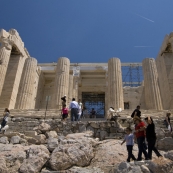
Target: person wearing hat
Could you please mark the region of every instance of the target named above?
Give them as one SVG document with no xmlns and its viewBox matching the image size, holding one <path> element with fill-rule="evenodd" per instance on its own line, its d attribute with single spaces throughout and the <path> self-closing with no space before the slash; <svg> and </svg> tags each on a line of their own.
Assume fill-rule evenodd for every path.
<svg viewBox="0 0 173 173">
<path fill-rule="evenodd" d="M 148 144 L 148 158 L 151 159 L 152 159 L 152 152 L 153 150 L 158 157 L 162 157 L 162 156 L 159 152 L 155 146 L 156 140 L 155 125 L 152 118 L 150 117 L 146 117 L 145 120 L 147 124 L 146 131 L 146 137 Z"/>
<path fill-rule="evenodd" d="M 145 160 L 148 160 L 148 154 L 145 147 L 145 127 L 146 129 L 145 124 L 142 120 L 141 122 L 141 119 L 139 117 L 135 117 L 134 119 L 135 127 L 135 134 L 137 139 L 138 149 L 138 156 L 137 161 L 141 161 L 142 159 L 142 153 L 144 154 L 145 158 Z"/>
</svg>

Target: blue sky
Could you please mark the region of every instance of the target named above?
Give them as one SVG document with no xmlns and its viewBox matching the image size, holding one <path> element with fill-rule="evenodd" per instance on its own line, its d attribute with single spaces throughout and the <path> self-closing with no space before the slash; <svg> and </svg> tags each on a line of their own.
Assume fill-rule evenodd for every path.
<svg viewBox="0 0 173 173">
<path fill-rule="evenodd" d="M 13 28 L 18 31 L 25 45 L 31 56 L 36 58 L 39 63 L 52 62 L 56 62 L 59 57 L 65 56 L 69 58 L 71 62 L 81 63 L 98 62 L 107 62 L 110 57 L 117 57 L 121 59 L 121 62 L 140 62 L 147 57 L 156 57 L 165 35 L 173 31 L 173 0 L 144 0 L 146 1 L 138 0 L 50 0 L 16 0 L 1 0 L 0 21 L 0 27 L 8 31 L 9 29 Z M 146 47 L 137 47 L 139 46 L 148 46 Z"/>
</svg>

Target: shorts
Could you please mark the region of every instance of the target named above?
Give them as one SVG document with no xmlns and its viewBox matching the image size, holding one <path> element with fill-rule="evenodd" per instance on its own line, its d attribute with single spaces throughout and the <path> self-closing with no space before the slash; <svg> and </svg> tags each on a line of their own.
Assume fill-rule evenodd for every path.
<svg viewBox="0 0 173 173">
<path fill-rule="evenodd" d="M 68 114 L 62 114 L 62 119 L 64 119 L 68 117 Z"/>
</svg>

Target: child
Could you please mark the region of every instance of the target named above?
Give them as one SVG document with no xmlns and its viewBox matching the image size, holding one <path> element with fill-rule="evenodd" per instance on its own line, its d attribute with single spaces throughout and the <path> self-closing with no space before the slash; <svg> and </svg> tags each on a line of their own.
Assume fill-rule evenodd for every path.
<svg viewBox="0 0 173 173">
<path fill-rule="evenodd" d="M 132 131 L 129 127 L 127 128 L 126 129 L 126 134 L 124 140 L 121 144 L 122 145 L 125 141 L 126 143 L 128 154 L 127 162 L 130 162 L 131 157 L 134 161 L 135 160 L 137 159 L 135 157 L 132 153 L 134 142 L 134 134 L 133 136 Z"/>
<path fill-rule="evenodd" d="M 66 104 L 63 105 L 62 114 L 62 120 L 65 121 L 66 121 L 66 119 L 68 116 L 68 107 L 67 109 Z"/>
</svg>

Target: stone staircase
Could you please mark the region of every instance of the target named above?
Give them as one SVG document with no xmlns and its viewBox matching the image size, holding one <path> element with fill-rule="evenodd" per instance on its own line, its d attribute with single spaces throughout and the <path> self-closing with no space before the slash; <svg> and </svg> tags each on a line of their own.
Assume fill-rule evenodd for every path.
<svg viewBox="0 0 173 173">
<path fill-rule="evenodd" d="M 60 119 L 61 118 L 61 114 L 60 110 L 51 109 L 47 110 L 46 114 L 46 118 L 45 115 L 45 110 L 37 110 L 33 109 L 27 110 L 19 110 L 13 109 L 15 110 L 10 110 L 11 114 L 11 116 L 8 123 L 9 127 L 8 132 L 19 132 L 23 133 L 26 131 L 33 131 L 33 128 L 39 125 L 44 119 L 45 118 L 45 121 L 51 125 L 53 123 L 58 123 L 60 127 L 61 125 L 62 123 Z M 103 134 L 107 132 L 106 136 L 102 138 L 107 139 L 117 139 L 122 138 L 124 132 L 118 132 L 118 128 L 112 125 L 109 127 L 107 120 L 104 118 L 84 118 L 86 119 L 81 119 L 81 122 L 75 123 L 75 130 L 77 127 L 77 131 L 71 129 L 67 130 L 65 126 L 63 124 L 61 128 L 60 128 L 62 133 L 71 133 L 73 130 L 73 133 L 78 131 L 85 126 L 85 129 L 93 130 Z M 163 123 L 165 118 L 166 112 L 167 111 L 141 110 L 142 114 L 142 118 L 143 118 L 147 116 L 151 116 L 153 118 L 155 125 L 157 134 L 163 136 L 170 136 L 170 134 L 168 130 L 164 124 Z M 118 121 L 124 128 L 128 126 L 134 127 L 131 116 L 131 114 L 133 110 L 125 110 L 119 113 L 120 117 L 119 116 Z M 2 118 L 3 113 L 5 109 L 0 109 L 0 117 Z M 72 128 L 71 123 L 69 117 L 68 122 L 68 127 Z M 94 127 L 96 126 L 92 124 L 99 124 L 99 127 Z M 171 121 L 173 125 L 173 120 L 171 117 Z M 88 128 L 90 126 L 93 128 Z M 97 130 L 100 129 L 100 131 Z"/>
</svg>

